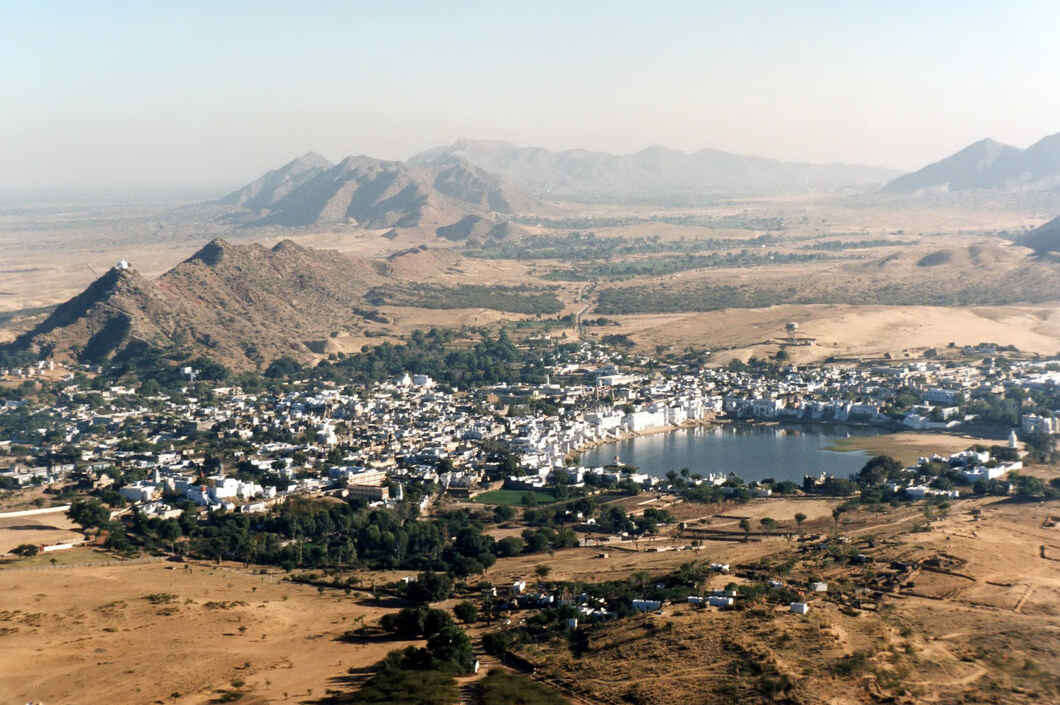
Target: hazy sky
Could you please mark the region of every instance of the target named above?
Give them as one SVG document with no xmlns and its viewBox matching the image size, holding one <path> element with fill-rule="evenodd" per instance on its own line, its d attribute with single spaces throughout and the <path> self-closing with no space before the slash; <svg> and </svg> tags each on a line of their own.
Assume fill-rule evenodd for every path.
<svg viewBox="0 0 1060 705">
<path fill-rule="evenodd" d="M 792 160 L 861 162 L 912 169 L 988 135 L 1021 147 L 1060 129 L 1060 14 L 1055 0 L 774 0 L 659 2 L 483 2 L 387 0 L 372 2 L 225 2 L 143 3 L 0 0 L 0 188 L 81 185 L 237 185 L 311 148 L 334 160 L 355 152 L 396 159 L 463 136 L 500 139 L 557 149 L 579 147 L 628 153 L 656 143 L 690 151 L 706 147 Z"/>
</svg>

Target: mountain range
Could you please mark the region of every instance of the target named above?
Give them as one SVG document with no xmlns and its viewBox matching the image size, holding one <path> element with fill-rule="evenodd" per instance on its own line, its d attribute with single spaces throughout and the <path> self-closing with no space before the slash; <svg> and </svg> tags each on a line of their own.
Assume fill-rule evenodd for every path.
<svg viewBox="0 0 1060 705">
<path fill-rule="evenodd" d="M 696 199 L 719 195 L 758 194 L 827 191 L 866 187 L 881 184 L 900 173 L 886 168 L 845 164 L 811 164 L 740 155 L 709 149 L 688 153 L 655 145 L 632 154 L 614 154 L 576 149 L 556 152 L 534 147 L 520 147 L 507 142 L 461 139 L 450 145 L 430 149 L 411 158 L 410 165 L 429 165 L 449 159 L 461 159 L 498 176 L 525 192 L 551 198 L 596 201 L 664 201 Z"/>
<path fill-rule="evenodd" d="M 400 227 L 440 227 L 455 223 L 467 215 L 507 214 L 525 205 L 525 197 L 509 187 L 499 178 L 455 156 L 415 165 L 360 156 L 350 156 L 335 164 L 318 154 L 310 152 L 265 175 L 219 200 L 218 204 L 235 210 L 234 218 L 245 225 L 301 226 L 350 223 L 369 229 Z"/>
<path fill-rule="evenodd" d="M 543 200 L 560 200 L 671 204 L 690 203 L 719 196 L 760 195 L 802 192 L 872 191 L 882 184 L 884 193 L 911 194 L 923 191 L 1060 191 L 1060 132 L 1022 150 L 987 138 L 908 175 L 874 166 L 785 162 L 709 149 L 688 153 L 656 146 L 631 154 L 613 154 L 583 150 L 553 151 L 503 142 L 465 139 L 420 153 L 403 162 L 352 155 L 335 164 L 311 151 L 215 202 L 226 209 L 228 220 L 246 226 L 294 227 L 351 224 L 368 229 L 415 228 L 452 240 L 481 236 L 509 226 L 512 215 L 539 209 Z"/>
<path fill-rule="evenodd" d="M 1026 149 L 1021 149 L 989 139 L 980 140 L 941 160 L 928 165 L 919 170 L 902 176 L 888 183 L 883 190 L 890 193 L 907 194 L 930 189 L 955 191 L 984 190 L 1017 191 L 1022 190 L 1045 191 L 1060 189 L 1060 132 L 1043 138 Z"/>
<path fill-rule="evenodd" d="M 228 210 L 228 219 L 246 226 L 313 226 L 331 224 L 355 224 L 366 229 L 402 228 L 443 229 L 443 238 L 467 230 L 470 216 L 484 233 L 497 226 L 504 228 L 511 214 L 525 211 L 540 198 L 604 201 L 657 202 L 696 200 L 718 195 L 828 191 L 875 186 L 898 174 L 894 170 L 858 165 L 793 163 L 710 150 L 687 153 L 655 146 L 633 154 L 619 155 L 581 150 L 554 152 L 538 148 L 526 148 L 503 142 L 464 140 L 417 154 L 406 162 L 381 160 L 365 156 L 350 156 L 335 164 L 315 152 L 306 153 L 215 202 Z"/>
</svg>

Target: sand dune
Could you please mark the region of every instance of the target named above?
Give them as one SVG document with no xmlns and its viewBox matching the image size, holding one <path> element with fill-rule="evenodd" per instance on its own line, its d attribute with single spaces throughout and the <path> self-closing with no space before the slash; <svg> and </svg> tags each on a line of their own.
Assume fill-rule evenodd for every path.
<svg viewBox="0 0 1060 705">
<path fill-rule="evenodd" d="M 784 335 L 786 322 L 799 323 L 801 335 L 818 338 L 815 346 L 788 348 L 793 360 L 807 362 L 839 355 L 881 355 L 887 353 L 900 357 L 913 348 L 944 347 L 952 342 L 959 346 L 975 344 L 986 341 L 1015 346 L 1023 351 L 1052 355 L 1060 351 L 1060 307 L 1052 305 L 969 307 L 792 305 L 757 309 L 729 309 L 702 313 L 621 317 L 623 330 L 644 346 L 666 345 L 681 346 L 690 344 L 712 349 L 735 348 L 726 354 L 730 357 L 771 354 L 780 348 L 774 341 Z"/>
</svg>

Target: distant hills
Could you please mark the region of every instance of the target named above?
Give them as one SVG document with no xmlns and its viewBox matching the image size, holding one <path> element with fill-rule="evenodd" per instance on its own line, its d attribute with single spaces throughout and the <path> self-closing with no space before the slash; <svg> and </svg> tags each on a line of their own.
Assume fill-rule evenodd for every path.
<svg viewBox="0 0 1060 705">
<path fill-rule="evenodd" d="M 898 175 L 897 171 L 878 167 L 842 164 L 814 164 L 787 162 L 708 149 L 690 153 L 654 146 L 632 154 L 620 155 L 582 150 L 550 151 L 542 148 L 520 147 L 506 142 L 462 139 L 450 145 L 434 148 L 412 157 L 408 163 L 412 165 L 428 165 L 449 159 L 460 159 L 501 177 L 524 192 L 559 199 L 617 201 L 657 201 L 698 199 L 715 195 L 760 194 L 839 190 L 879 185 Z"/>
<path fill-rule="evenodd" d="M 989 139 L 979 141 L 946 158 L 928 165 L 919 170 L 902 176 L 888 183 L 883 190 L 888 193 L 907 194 L 930 189 L 954 191 L 983 190 L 1014 191 L 1024 190 L 1035 191 L 1060 190 L 1060 133 L 1046 137 L 1024 150 Z"/>
<path fill-rule="evenodd" d="M 311 151 L 216 201 L 228 210 L 230 219 L 247 226 L 310 226 L 330 224 L 352 224 L 371 229 L 398 228 L 447 229 L 438 235 L 452 239 L 454 233 L 468 231 L 469 215 L 482 221 L 472 230 L 486 232 L 496 226 L 504 227 L 510 215 L 525 212 L 539 198 L 582 201 L 669 203 L 695 201 L 716 196 L 757 195 L 874 188 L 900 173 L 894 170 L 863 165 L 794 163 L 711 150 L 688 153 L 656 146 L 626 156 L 575 149 L 559 152 L 501 142 L 465 139 L 420 153 L 405 162 L 381 160 L 365 156 L 350 156 L 335 164 Z"/>
<path fill-rule="evenodd" d="M 234 209 L 235 219 L 246 225 L 307 226 L 329 224 L 354 224 L 369 229 L 425 227 L 435 228 L 453 224 L 470 214 L 485 217 L 491 214 L 508 214 L 525 204 L 525 197 L 509 187 L 501 179 L 458 157 L 445 157 L 412 165 L 362 156 L 350 156 L 335 164 L 312 151 L 265 175 L 221 199 L 217 204 Z"/>
</svg>

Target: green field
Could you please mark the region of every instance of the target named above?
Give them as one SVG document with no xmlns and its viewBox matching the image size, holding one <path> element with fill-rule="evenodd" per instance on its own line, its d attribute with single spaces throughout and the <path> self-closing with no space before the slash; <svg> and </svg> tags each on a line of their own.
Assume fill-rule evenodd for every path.
<svg viewBox="0 0 1060 705">
<path fill-rule="evenodd" d="M 535 506 L 553 503 L 558 500 L 551 492 L 544 490 L 511 490 L 499 489 L 480 494 L 473 499 L 474 502 L 493 505 L 524 506 Z M 524 496 L 530 498 L 524 503 Z"/>
</svg>

